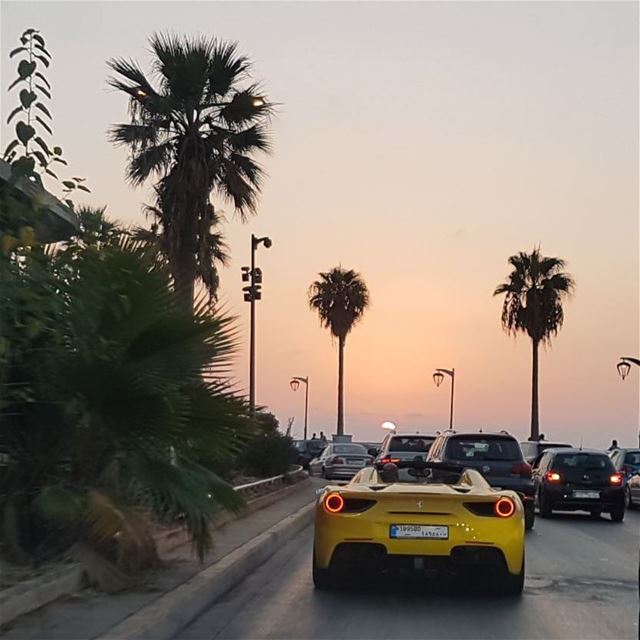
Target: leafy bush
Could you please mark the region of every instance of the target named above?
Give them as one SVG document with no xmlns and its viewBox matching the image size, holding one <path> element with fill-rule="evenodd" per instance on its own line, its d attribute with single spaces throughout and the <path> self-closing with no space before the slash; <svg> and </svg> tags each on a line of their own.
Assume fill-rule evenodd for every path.
<svg viewBox="0 0 640 640">
<path fill-rule="evenodd" d="M 297 452 L 290 437 L 279 432 L 277 419 L 271 413 L 258 413 L 256 417 L 257 426 L 259 433 L 248 442 L 238 461 L 238 466 L 250 475 L 260 478 L 267 478 L 283 474 L 288 471 L 297 458 Z"/>
<path fill-rule="evenodd" d="M 180 305 L 170 286 L 170 275 L 141 244 L 111 232 L 96 242 L 72 243 L 55 252 L 37 247 L 19 248 L 0 258 L 0 452 L 10 459 L 0 490 L 0 510 L 4 543 L 16 558 L 21 551 L 41 555 L 51 549 L 52 532 L 60 544 L 84 541 L 124 568 L 130 568 L 132 555 L 145 556 L 144 549 L 152 545 L 145 514 L 162 519 L 183 518 L 201 557 L 210 545 L 209 522 L 221 507 L 236 509 L 242 506 L 238 494 L 211 469 L 236 457 L 253 431 L 244 400 L 235 396 L 225 378 L 234 349 L 234 333 L 231 318 L 210 311 L 208 305 L 197 305 L 193 315 Z"/>
</svg>

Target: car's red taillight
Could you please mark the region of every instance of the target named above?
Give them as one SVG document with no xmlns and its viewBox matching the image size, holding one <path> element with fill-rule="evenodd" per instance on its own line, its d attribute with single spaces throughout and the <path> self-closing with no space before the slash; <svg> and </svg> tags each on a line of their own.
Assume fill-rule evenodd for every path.
<svg viewBox="0 0 640 640">
<path fill-rule="evenodd" d="M 511 475 L 517 475 L 523 478 L 532 478 L 532 468 L 526 461 L 521 463 L 517 463 L 512 466 Z"/>
<path fill-rule="evenodd" d="M 325 497 L 323 505 L 326 511 L 333 514 L 341 512 L 344 508 L 344 500 L 340 494 L 336 493 L 330 493 Z"/>
<path fill-rule="evenodd" d="M 620 473 L 615 473 L 610 476 L 610 484 L 615 486 L 619 486 L 622 485 L 623 479 L 623 475 Z"/>
<path fill-rule="evenodd" d="M 380 463 L 383 464 L 391 463 L 396 464 L 401 460 L 397 458 L 393 458 L 389 456 L 386 456 L 380 460 Z"/>
<path fill-rule="evenodd" d="M 331 460 L 331 464 L 334 465 L 340 465 L 345 464 L 344 459 L 339 457 L 335 457 Z"/>
<path fill-rule="evenodd" d="M 497 516 L 504 518 L 511 517 L 515 513 L 516 507 L 514 501 L 509 498 L 505 497 L 501 497 L 494 505 L 494 510 Z"/>
<path fill-rule="evenodd" d="M 547 471 L 544 476 L 548 483 L 559 483 L 563 480 L 561 474 L 555 471 Z"/>
</svg>

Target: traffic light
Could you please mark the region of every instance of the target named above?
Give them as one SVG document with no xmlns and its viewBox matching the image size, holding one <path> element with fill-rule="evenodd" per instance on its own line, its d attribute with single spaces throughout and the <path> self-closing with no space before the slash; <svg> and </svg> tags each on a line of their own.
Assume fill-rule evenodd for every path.
<svg viewBox="0 0 640 640">
<path fill-rule="evenodd" d="M 241 268 L 242 272 L 242 281 L 245 282 L 249 282 L 251 277 L 250 272 L 250 267 L 245 266 Z"/>
<path fill-rule="evenodd" d="M 244 297 L 244 301 L 249 302 L 261 299 L 261 287 L 258 285 L 250 286 L 243 287 Z"/>
</svg>

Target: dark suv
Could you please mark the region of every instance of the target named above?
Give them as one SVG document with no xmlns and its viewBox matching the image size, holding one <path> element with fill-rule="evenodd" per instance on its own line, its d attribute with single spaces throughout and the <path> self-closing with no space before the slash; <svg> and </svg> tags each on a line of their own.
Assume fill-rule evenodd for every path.
<svg viewBox="0 0 640 640">
<path fill-rule="evenodd" d="M 550 449 L 544 452 L 534 464 L 533 474 L 536 487 L 536 497 L 541 517 L 551 517 L 553 510 L 580 510 L 589 511 L 593 517 L 599 517 L 603 511 L 610 513 L 612 521 L 620 522 L 624 519 L 625 509 L 625 480 L 623 474 L 617 471 L 610 457 L 604 452 L 595 449 Z"/>
<path fill-rule="evenodd" d="M 507 432 L 491 433 L 474 432 L 466 433 L 459 433 L 448 431 L 438 437 L 431 447 L 427 460 L 437 462 L 448 462 L 460 464 L 466 468 L 472 468 L 481 472 L 492 487 L 513 490 L 520 495 L 525 511 L 525 529 L 532 529 L 535 520 L 534 485 L 532 478 L 532 468 L 525 460 L 518 441 Z"/>
</svg>

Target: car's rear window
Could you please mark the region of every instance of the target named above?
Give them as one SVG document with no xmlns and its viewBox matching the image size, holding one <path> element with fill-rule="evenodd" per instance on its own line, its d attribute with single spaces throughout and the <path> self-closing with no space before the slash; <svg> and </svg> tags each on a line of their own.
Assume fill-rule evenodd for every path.
<svg viewBox="0 0 640 640">
<path fill-rule="evenodd" d="M 640 451 L 635 451 L 637 452 L 627 452 L 625 456 L 624 462 L 627 464 L 638 465 L 640 465 Z"/>
<path fill-rule="evenodd" d="M 415 435 L 417 436 L 396 436 L 392 437 L 389 446 L 389 452 L 415 452 L 424 453 L 428 451 L 435 439 L 434 437 Z"/>
<path fill-rule="evenodd" d="M 562 453 L 555 456 L 553 463 L 553 468 L 559 471 L 569 471 L 578 470 L 583 471 L 588 469 L 595 470 L 606 470 L 615 471 L 612 461 L 607 455 L 594 453 L 581 452 L 581 453 L 568 454 Z"/>
<path fill-rule="evenodd" d="M 522 452 L 518 443 L 515 439 L 509 438 L 473 436 L 467 437 L 451 438 L 447 445 L 445 454 L 448 459 L 464 461 L 481 461 L 485 460 L 502 461 L 518 461 L 522 460 Z"/>
<path fill-rule="evenodd" d="M 333 445 L 333 453 L 341 454 L 362 455 L 367 455 L 367 451 L 364 446 L 360 445 L 352 444 L 350 445 L 347 444 L 343 445 Z"/>
<path fill-rule="evenodd" d="M 539 446 L 539 452 L 541 452 L 551 448 L 571 448 L 571 445 L 565 444 L 543 443 L 539 443 L 538 448 Z"/>
</svg>

